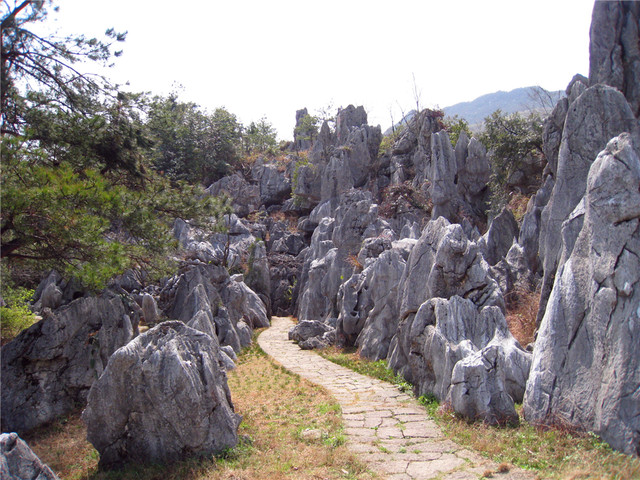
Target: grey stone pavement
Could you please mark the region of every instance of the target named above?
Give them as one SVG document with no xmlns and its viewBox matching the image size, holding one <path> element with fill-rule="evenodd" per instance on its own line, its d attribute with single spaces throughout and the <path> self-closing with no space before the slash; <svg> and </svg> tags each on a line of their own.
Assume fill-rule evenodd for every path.
<svg viewBox="0 0 640 480">
<path fill-rule="evenodd" d="M 534 475 L 512 467 L 507 472 L 497 473 L 498 465 L 444 437 L 439 428 L 412 396 L 401 392 L 394 385 L 364 376 L 324 359 L 312 351 L 301 350 L 296 344 L 288 340 L 288 331 L 294 324 L 290 318 L 272 317 L 272 326 L 259 336 L 258 343 L 265 352 L 288 370 L 305 378 L 329 391 L 341 405 L 348 447 L 367 463 L 370 469 L 384 478 L 395 480 L 433 479 L 462 480 L 486 477 L 500 479 L 533 479 Z"/>
</svg>

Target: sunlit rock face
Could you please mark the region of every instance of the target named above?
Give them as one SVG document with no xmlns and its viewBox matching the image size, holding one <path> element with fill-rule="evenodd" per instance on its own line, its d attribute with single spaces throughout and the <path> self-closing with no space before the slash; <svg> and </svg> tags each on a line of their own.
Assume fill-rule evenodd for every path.
<svg viewBox="0 0 640 480">
<path fill-rule="evenodd" d="M 640 163 L 630 135 L 624 134 L 611 140 L 590 168 L 586 189 L 583 224 L 566 262 L 559 267 L 538 335 L 524 402 L 524 415 L 530 422 L 546 424 L 561 423 L 596 432 L 615 448 L 631 454 L 640 455 L 640 356 L 637 349 L 640 344 L 640 225 Z"/>
</svg>

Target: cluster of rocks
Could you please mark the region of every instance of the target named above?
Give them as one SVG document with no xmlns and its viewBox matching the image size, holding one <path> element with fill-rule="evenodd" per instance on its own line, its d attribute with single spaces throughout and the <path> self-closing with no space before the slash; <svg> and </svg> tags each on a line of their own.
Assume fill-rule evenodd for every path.
<svg viewBox="0 0 640 480">
<path fill-rule="evenodd" d="M 576 75 L 544 125 L 545 164 L 540 188 L 532 196 L 520 225 L 507 209 L 494 218 L 483 236 L 477 229 L 486 217 L 486 201 L 489 166 L 487 154 L 477 140 L 462 136 L 453 148 L 436 112 L 426 110 L 413 116 L 390 149 L 375 157 L 363 155 L 359 164 L 361 188 L 351 175 L 337 179 L 328 166 L 337 163 L 346 147 L 338 141 L 351 142 L 347 150 L 360 151 L 353 142 L 373 138 L 359 122 L 345 123 L 339 135 L 319 137 L 311 151 L 326 153 L 305 167 L 311 172 L 322 172 L 322 184 L 333 188 L 303 191 L 310 205 L 316 203 L 308 218 L 316 226 L 304 258 L 297 314 L 300 322 L 290 335 L 304 348 L 317 348 L 332 342 L 356 346 L 362 355 L 374 359 L 387 359 L 391 367 L 415 385 L 417 395 L 432 394 L 467 418 L 502 423 L 518 421 L 513 402 L 524 402 L 525 419 L 537 424 L 557 424 L 597 432 L 615 448 L 631 454 L 640 454 L 640 372 L 636 346 L 640 321 L 638 286 L 640 231 L 638 90 L 640 70 L 638 40 L 639 6 L 632 2 L 595 2 L 591 35 L 591 70 L 589 78 Z M 506 328 L 504 298 L 518 290 L 535 288 L 538 283 L 541 289 L 536 345 L 520 346 Z M 430 205 L 426 213 L 413 204 L 394 209 L 393 218 L 381 218 L 379 211 L 388 191 L 400 192 L 402 188 L 417 191 Z"/>
<path fill-rule="evenodd" d="M 177 275 L 146 291 L 136 290 L 141 286 L 129 272 L 98 296 L 86 294 L 73 300 L 66 292 L 75 290 L 55 272 L 45 279 L 38 290 L 35 303 L 43 318 L 2 348 L 2 400 L 1 419 L 3 432 L 23 432 L 47 423 L 79 406 L 86 405 L 83 416 L 88 428 L 88 439 L 100 453 L 100 466 L 110 466 L 130 461 L 151 462 L 173 461 L 188 455 L 218 453 L 237 444 L 237 429 L 241 418 L 234 412 L 225 372 L 235 367 L 236 353 L 251 343 L 253 329 L 269 326 L 266 306 L 258 295 L 243 282 L 242 275 L 230 276 L 227 269 L 219 265 L 193 261 L 185 263 Z M 153 328 L 139 334 L 141 320 Z"/>
<path fill-rule="evenodd" d="M 79 286 L 53 273 L 38 287 L 34 307 L 44 318 L 2 348 L 2 430 L 23 432 L 83 404 L 90 437 L 106 466 L 128 461 L 168 461 L 193 453 L 214 453 L 236 444 L 239 418 L 234 411 L 224 372 L 234 367 L 235 353 L 251 342 L 252 330 L 268 326 L 270 314 L 295 314 L 300 321 L 289 336 L 303 348 L 321 348 L 333 344 L 357 347 L 361 355 L 376 360 L 382 359 L 414 385 L 417 395 L 433 395 L 466 418 L 499 424 L 519 422 L 513 403 L 523 402 L 525 419 L 536 424 L 561 424 L 598 433 L 617 450 L 640 455 L 640 358 L 637 347 L 640 336 L 640 125 L 639 4 L 632 2 L 596 2 L 592 19 L 590 76 L 575 76 L 545 124 L 543 138 L 544 161 L 532 159 L 522 177 L 543 176 L 519 224 L 508 209 L 487 222 L 487 206 L 491 156 L 477 139 L 462 134 L 453 147 L 438 111 L 417 112 L 382 152 L 380 127 L 368 126 L 365 108 L 350 106 L 338 112 L 333 131 L 325 121 L 315 138 L 308 138 L 296 128 L 295 153 L 273 163 L 259 158 L 249 171 L 235 173 L 208 187 L 209 195 L 229 195 L 234 213 L 225 216 L 218 231 L 207 231 L 178 219 L 173 230 L 183 249 L 183 263 L 176 275 L 151 288 L 130 271 L 99 296 L 86 296 Z M 513 291 L 541 290 L 536 344 L 521 346 L 507 329 L 505 301 Z M 3 453 L 21 446 L 16 436 L 3 436 Z M 10 454 L 2 453 L 0 469 L 14 469 Z M 521 177 L 509 181 L 525 190 L 532 186 Z M 297 112 L 297 125 L 302 128 L 307 111 Z M 153 327 L 140 335 L 140 322 Z"/>
</svg>

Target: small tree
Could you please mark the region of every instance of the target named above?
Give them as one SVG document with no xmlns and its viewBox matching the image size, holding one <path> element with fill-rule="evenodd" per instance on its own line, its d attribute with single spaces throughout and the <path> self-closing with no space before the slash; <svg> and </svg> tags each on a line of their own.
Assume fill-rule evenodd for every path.
<svg viewBox="0 0 640 480">
<path fill-rule="evenodd" d="M 522 167 L 527 157 L 543 155 L 542 146 L 542 136 L 543 122 L 539 114 L 534 112 L 525 117 L 518 113 L 510 114 L 503 114 L 499 109 L 484 120 L 484 132 L 479 136 L 489 153 L 492 171 L 490 183 L 492 193 L 491 208 L 494 213 L 506 204 L 508 196 L 508 181 L 512 174 Z"/>
<path fill-rule="evenodd" d="M 277 153 L 278 145 L 276 132 L 271 123 L 267 121 L 266 117 L 262 117 L 258 122 L 251 122 L 249 126 L 243 131 L 243 142 L 246 154 L 255 153 L 267 153 L 275 155 Z"/>
<path fill-rule="evenodd" d="M 443 121 L 444 126 L 448 133 L 452 144 L 455 147 L 461 133 L 464 131 L 470 139 L 472 134 L 467 121 L 463 118 L 459 117 L 457 114 L 452 117 L 445 117 Z"/>
<path fill-rule="evenodd" d="M 308 141 L 312 143 L 317 136 L 319 129 L 318 125 L 319 121 L 318 117 L 307 114 L 302 117 L 302 118 L 299 124 L 294 128 L 294 134 L 296 141 Z"/>
</svg>

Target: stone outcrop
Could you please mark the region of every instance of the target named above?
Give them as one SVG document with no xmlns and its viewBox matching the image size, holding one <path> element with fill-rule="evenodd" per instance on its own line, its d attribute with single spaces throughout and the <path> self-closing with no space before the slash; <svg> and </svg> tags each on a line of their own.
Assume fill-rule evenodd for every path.
<svg viewBox="0 0 640 480">
<path fill-rule="evenodd" d="M 245 217 L 250 213 L 259 209 L 261 204 L 261 191 L 260 187 L 247 181 L 240 173 L 236 173 L 224 177 L 209 186 L 206 191 L 210 196 L 217 196 L 226 195 L 231 199 L 231 203 L 234 213 L 241 217 Z"/>
<path fill-rule="evenodd" d="M 335 343 L 335 328 L 322 322 L 315 320 L 303 320 L 298 323 L 289 331 L 288 336 L 289 340 L 297 342 L 301 348 L 306 350 L 324 348 Z"/>
<path fill-rule="evenodd" d="M 561 234 L 562 224 L 584 196 L 588 171 L 593 161 L 610 139 L 623 132 L 632 132 L 638 129 L 638 122 L 623 95 L 613 88 L 603 85 L 596 85 L 585 90 L 569 107 L 565 122 L 558 158 L 557 173 L 550 198 L 541 215 L 539 250 L 544 270 L 541 305 L 539 320 L 543 313 L 561 255 Z"/>
<path fill-rule="evenodd" d="M 640 362 L 637 349 L 640 336 L 640 214 L 640 162 L 629 135 L 624 134 L 610 141 L 604 151 L 599 154 L 589 171 L 584 204 L 584 220 L 574 245 L 564 264 L 559 267 L 539 332 L 524 404 L 524 415 L 530 422 L 546 424 L 560 423 L 595 432 L 615 448 L 631 454 L 640 455 Z"/>
<path fill-rule="evenodd" d="M 290 168 L 282 172 L 275 164 L 265 163 L 263 159 L 258 159 L 252 168 L 251 175 L 253 179 L 259 186 L 260 198 L 260 204 L 266 208 L 275 205 L 280 205 L 291 196 L 291 175 Z M 293 162 L 288 164 L 293 167 Z"/>
<path fill-rule="evenodd" d="M 59 477 L 45 464 L 40 460 L 24 441 L 15 433 L 4 433 L 0 435 L 0 477 L 4 480 L 59 480 Z"/>
<path fill-rule="evenodd" d="M 182 321 L 193 328 L 216 337 L 220 345 L 229 345 L 238 353 L 242 347 L 250 345 L 253 329 L 269 326 L 265 305 L 258 296 L 242 281 L 232 280 L 225 267 L 213 265 L 192 265 L 168 281 L 160 295 L 161 302 L 168 317 Z"/>
<path fill-rule="evenodd" d="M 95 382 L 88 396 L 88 403 L 82 417 L 87 425 L 87 437 L 100 454 L 100 466 L 108 467 L 131 461 L 141 463 L 163 463 L 182 459 L 188 456 L 217 454 L 238 444 L 237 429 L 241 419 L 234 411 L 224 370 L 219 361 L 220 353 L 216 338 L 185 326 L 182 322 L 171 321 L 162 323 L 141 335 L 113 354 L 102 376 Z"/>
<path fill-rule="evenodd" d="M 351 190 L 341 196 L 339 205 L 331 217 L 322 218 L 312 237 L 309 249 L 305 250 L 298 309 L 298 319 L 303 320 L 326 320 L 338 318 L 338 291 L 345 278 L 349 278 L 353 272 L 354 267 L 349 261 L 358 255 L 363 239 L 380 236 L 388 228 L 388 224 L 377 216 L 377 206 L 373 203 L 371 194 L 360 190 Z M 324 203 L 317 207 L 318 210 L 325 210 Z M 317 218 L 313 211 L 311 217 Z M 328 214 L 332 209 L 326 209 Z M 328 208 L 330 202 L 326 202 Z"/>
<path fill-rule="evenodd" d="M 472 420 L 481 420 L 494 424 L 512 423 L 519 421 L 513 401 L 521 401 L 531 362 L 530 355 L 521 348 L 510 334 L 502 311 L 496 306 L 479 307 L 470 300 L 455 295 L 450 298 L 432 298 L 422 304 L 416 313 L 408 316 L 400 323 L 397 334 L 392 341 L 389 365 L 415 386 L 417 395 L 434 394 L 438 399 L 451 405 L 456 412 Z"/>
<path fill-rule="evenodd" d="M 2 431 L 14 431 L 20 433 L 44 424 L 84 403 L 93 383 L 102 373 L 112 353 L 130 341 L 137 333 L 138 320 L 137 307 L 133 299 L 107 291 L 100 296 L 80 298 L 54 312 L 47 309 L 42 312 L 43 319 L 18 335 L 15 339 L 2 347 L 1 372 L 1 415 Z"/>
<path fill-rule="evenodd" d="M 343 342 L 350 337 L 356 338 L 349 343 L 357 346 L 360 354 L 373 360 L 386 359 L 390 342 L 397 329 L 398 319 L 398 286 L 403 274 L 409 253 L 415 241 L 400 241 L 392 243 L 376 257 L 365 260 L 367 267 L 359 274 L 354 275 L 343 287 L 341 310 L 338 320 L 338 337 L 344 337 Z"/>
<path fill-rule="evenodd" d="M 596 1 L 593 10 L 590 37 L 589 51 L 590 55 L 589 84 L 592 86 L 600 83 L 612 86 L 622 92 L 628 101 L 635 116 L 640 118 L 640 37 L 639 32 L 640 4 L 632 1 L 611 2 L 603 1 Z"/>
<path fill-rule="evenodd" d="M 488 264 L 484 260 L 477 244 L 468 240 L 460 224 L 451 224 L 442 217 L 428 223 L 408 258 L 407 265 L 399 286 L 399 303 L 401 320 L 416 312 L 424 301 L 434 297 L 449 298 L 454 295 L 470 299 L 479 307 L 495 305 L 504 311 L 504 302 L 497 284 L 488 274 Z"/>
</svg>

